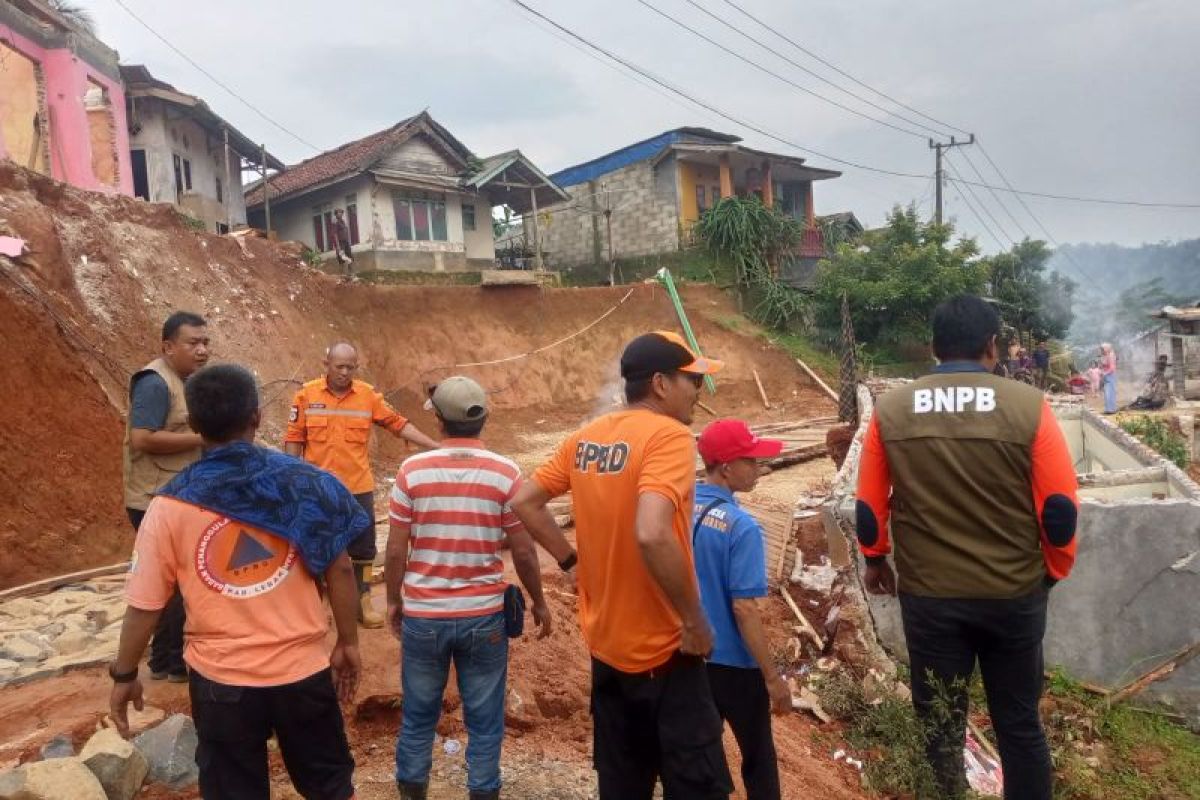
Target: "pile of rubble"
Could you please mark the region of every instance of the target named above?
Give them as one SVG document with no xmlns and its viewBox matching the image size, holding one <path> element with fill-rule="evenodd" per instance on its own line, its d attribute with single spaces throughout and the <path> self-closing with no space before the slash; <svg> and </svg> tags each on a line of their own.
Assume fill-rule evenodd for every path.
<svg viewBox="0 0 1200 800">
<path fill-rule="evenodd" d="M 127 741 L 113 727 L 103 727 L 91 736 L 76 756 L 69 736 L 58 736 L 42 748 L 40 759 L 0 773 L 0 800 L 132 800 L 147 782 L 165 785 L 170 790 L 177 791 L 197 783 L 198 773 L 195 758 L 197 739 L 193 721 L 185 715 L 175 714 Z"/>
<path fill-rule="evenodd" d="M 66 586 L 46 594 L 0 600 L 0 686 L 59 675 L 67 668 L 105 663 L 115 656 L 124 612 L 123 575 L 115 575 Z"/>
</svg>

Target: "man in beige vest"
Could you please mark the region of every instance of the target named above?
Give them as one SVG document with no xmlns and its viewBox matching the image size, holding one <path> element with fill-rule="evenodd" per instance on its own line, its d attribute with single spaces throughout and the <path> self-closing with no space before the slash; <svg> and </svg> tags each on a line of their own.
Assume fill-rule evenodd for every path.
<svg viewBox="0 0 1200 800">
<path fill-rule="evenodd" d="M 124 491 L 126 511 L 135 530 L 139 527 L 153 494 L 183 469 L 201 456 L 201 437 L 189 427 L 184 388 L 185 379 L 207 363 L 209 339 L 204 318 L 189 312 L 180 311 L 172 314 L 162 326 L 162 355 L 132 375 L 130 386 L 130 406 L 124 443 Z M 188 679 L 183 657 L 184 609 L 181 596 L 176 592 L 164 610 L 151 645 L 150 669 L 152 678 L 183 682 Z"/>
</svg>

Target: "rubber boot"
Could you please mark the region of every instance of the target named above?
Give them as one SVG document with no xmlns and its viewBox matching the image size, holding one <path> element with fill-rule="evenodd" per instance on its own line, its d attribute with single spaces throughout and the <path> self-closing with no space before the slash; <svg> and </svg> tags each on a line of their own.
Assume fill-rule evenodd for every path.
<svg viewBox="0 0 1200 800">
<path fill-rule="evenodd" d="M 428 785 L 426 784 L 409 783 L 398 781 L 397 784 L 401 800 L 426 800 Z"/>
<path fill-rule="evenodd" d="M 383 626 L 384 618 L 375 611 L 371 603 L 370 584 L 373 568 L 373 563 L 369 561 L 363 562 L 354 562 L 360 595 L 360 601 L 358 613 L 358 622 L 364 628 L 378 628 Z"/>
</svg>

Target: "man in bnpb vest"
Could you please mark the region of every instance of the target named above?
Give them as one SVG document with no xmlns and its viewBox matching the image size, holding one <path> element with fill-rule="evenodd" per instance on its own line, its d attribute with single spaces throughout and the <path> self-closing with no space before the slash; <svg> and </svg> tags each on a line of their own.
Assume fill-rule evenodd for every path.
<svg viewBox="0 0 1200 800">
<path fill-rule="evenodd" d="M 138 529 L 155 492 L 201 456 L 201 437 L 190 428 L 184 392 L 186 378 L 207 364 L 210 342 L 205 319 L 194 313 L 180 311 L 172 314 L 162 327 L 162 355 L 135 373 L 130 382 L 130 406 L 124 442 L 124 491 L 127 514 L 134 528 Z M 152 678 L 183 682 L 188 679 L 183 657 L 184 608 L 181 596 L 176 591 L 164 609 L 152 642 L 149 666 Z"/>
<path fill-rule="evenodd" d="M 856 532 L 866 563 L 864 582 L 869 593 L 898 594 L 911 667 L 913 702 L 918 713 L 935 724 L 926 750 L 940 787 L 939 797 L 960 798 L 966 789 L 963 754 L 969 682 L 978 661 L 1004 769 L 1006 799 L 1050 800 L 1052 793 L 1051 757 L 1037 709 L 1043 686 L 1043 641 L 1049 590 L 1070 573 L 1076 552 L 1077 482 L 1070 453 L 1053 412 L 1038 388 L 994 376 L 1000 320 L 994 307 L 977 297 L 962 294 L 939 305 L 933 316 L 933 349 L 939 363 L 932 374 L 889 392 L 879 400 L 865 437 L 860 464 Z M 933 713 L 944 697 L 955 713 Z M 895 575 L 886 559 L 894 544 Z"/>
<path fill-rule="evenodd" d="M 366 628 L 382 627 L 384 620 L 371 605 L 370 585 L 377 548 L 375 537 L 374 480 L 369 457 L 370 432 L 373 424 L 380 425 L 395 435 L 426 449 L 436 449 L 438 444 L 397 412 L 373 386 L 355 378 L 359 365 L 357 349 L 349 342 L 338 342 L 327 348 L 324 363 L 326 374 L 303 385 L 294 397 L 284 442 L 284 450 L 334 474 L 350 491 L 370 517 L 369 524 L 350 542 L 347 551 L 354 563 L 360 594 L 359 622 Z"/>
</svg>

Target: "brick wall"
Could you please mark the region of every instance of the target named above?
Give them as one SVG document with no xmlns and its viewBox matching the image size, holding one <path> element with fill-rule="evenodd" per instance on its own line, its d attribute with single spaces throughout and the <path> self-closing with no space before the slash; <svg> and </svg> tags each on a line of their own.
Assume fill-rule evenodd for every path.
<svg viewBox="0 0 1200 800">
<path fill-rule="evenodd" d="M 603 211 L 606 205 L 613 207 L 612 222 L 613 248 L 618 259 L 645 256 L 679 250 L 679 232 L 674 158 L 668 158 L 652 170 L 649 160 L 633 164 L 589 182 L 568 187 L 571 201 L 544 209 L 540 231 L 548 269 L 562 269 L 608 261 L 606 226 Z M 527 236 L 532 236 L 532 224 L 526 219 L 525 228 Z"/>
</svg>

